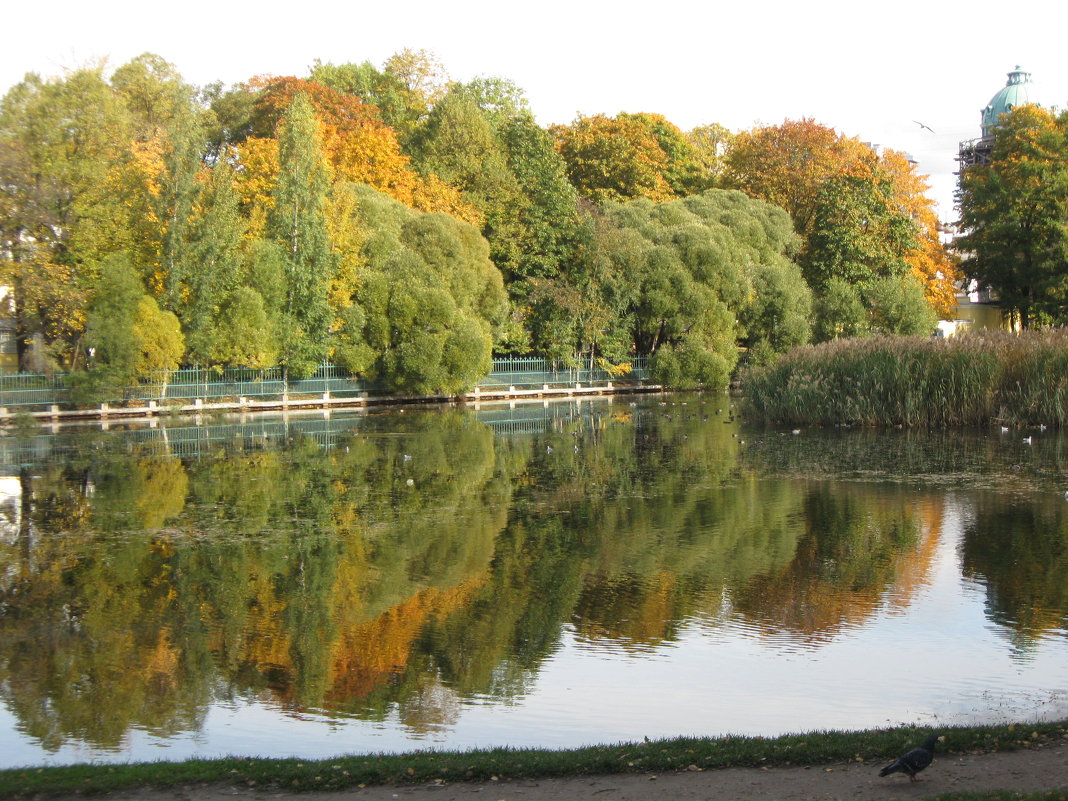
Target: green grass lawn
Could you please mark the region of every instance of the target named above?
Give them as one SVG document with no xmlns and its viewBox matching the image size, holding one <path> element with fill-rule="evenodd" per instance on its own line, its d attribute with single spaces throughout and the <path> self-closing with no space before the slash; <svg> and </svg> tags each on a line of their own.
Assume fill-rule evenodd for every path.
<svg viewBox="0 0 1068 801">
<path fill-rule="evenodd" d="M 814 765 L 844 761 L 880 762 L 894 758 L 921 741 L 927 729 L 903 728 L 856 732 L 818 732 L 777 737 L 683 738 L 558 750 L 505 748 L 454 752 L 420 751 L 403 754 L 352 755 L 320 760 L 294 759 L 236 758 L 113 765 L 85 765 L 17 768 L 0 771 L 0 796 L 72 792 L 97 793 L 141 786 L 166 786 L 195 783 L 228 782 L 293 790 L 329 790 L 372 784 L 532 778 L 637 772 L 647 773 L 694 769 L 717 769 L 742 766 Z M 945 736 L 942 752 L 969 753 L 1014 750 L 1068 738 L 1068 721 L 1014 726 L 944 728 L 937 732 Z M 968 801 L 972 799 L 1067 799 L 1068 792 L 1030 794 L 955 794 L 936 797 L 947 801 Z"/>
</svg>

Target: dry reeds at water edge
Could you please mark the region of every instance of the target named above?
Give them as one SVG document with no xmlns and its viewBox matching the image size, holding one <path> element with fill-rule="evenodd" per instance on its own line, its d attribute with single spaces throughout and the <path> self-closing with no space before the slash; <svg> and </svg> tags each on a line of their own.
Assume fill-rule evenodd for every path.
<svg viewBox="0 0 1068 801">
<path fill-rule="evenodd" d="M 840 340 L 793 349 L 770 366 L 749 369 L 741 376 L 747 413 L 751 420 L 789 424 L 855 424 L 881 426 L 936 427 L 1002 425 L 1014 427 L 1068 425 L 1068 329 L 1021 332 L 982 331 L 948 339 L 909 337 L 877 337 Z"/>
</svg>

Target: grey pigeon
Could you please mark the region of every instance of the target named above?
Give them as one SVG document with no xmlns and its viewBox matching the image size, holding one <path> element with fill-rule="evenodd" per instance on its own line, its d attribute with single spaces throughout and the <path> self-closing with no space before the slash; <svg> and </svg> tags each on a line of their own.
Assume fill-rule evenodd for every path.
<svg viewBox="0 0 1068 801">
<path fill-rule="evenodd" d="M 911 750 L 901 757 L 885 767 L 880 771 L 879 776 L 883 777 L 896 772 L 902 772 L 907 774 L 911 781 L 917 781 L 916 774 L 928 767 L 933 760 L 935 747 L 938 740 L 938 735 L 929 735 L 922 745 Z"/>
</svg>

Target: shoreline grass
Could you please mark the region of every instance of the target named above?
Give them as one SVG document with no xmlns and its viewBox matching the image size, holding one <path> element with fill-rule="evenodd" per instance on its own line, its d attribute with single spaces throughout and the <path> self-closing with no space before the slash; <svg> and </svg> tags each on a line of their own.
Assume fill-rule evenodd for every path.
<svg viewBox="0 0 1068 801">
<path fill-rule="evenodd" d="M 752 421 L 791 424 L 894 426 L 933 428 L 1000 425 L 1016 427 L 1068 426 L 1068 329 L 1021 332 L 981 331 L 950 339 L 911 337 L 876 337 L 840 340 L 792 349 L 771 366 L 750 369 L 742 375 L 746 414 Z"/>
<path fill-rule="evenodd" d="M 876 762 L 893 758 L 914 745 L 930 730 L 946 736 L 942 751 L 961 753 L 994 752 L 1038 747 L 1068 739 L 1068 721 L 980 727 L 907 727 L 883 730 L 815 732 L 774 737 L 680 738 L 559 750 L 504 748 L 464 751 L 419 751 L 403 754 L 349 755 L 318 760 L 300 759 L 232 758 L 167 762 L 29 767 L 0 770 L 0 797 L 66 793 L 99 793 L 150 786 L 161 787 L 222 782 L 252 787 L 294 791 L 337 790 L 368 785 L 523 779 L 597 774 L 652 773 L 744 767 L 820 765 L 841 762 Z"/>
</svg>

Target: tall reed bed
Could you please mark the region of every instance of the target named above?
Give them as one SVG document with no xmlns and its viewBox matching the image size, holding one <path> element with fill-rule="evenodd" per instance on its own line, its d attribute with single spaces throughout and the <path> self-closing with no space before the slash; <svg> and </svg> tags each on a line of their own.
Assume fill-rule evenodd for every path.
<svg viewBox="0 0 1068 801">
<path fill-rule="evenodd" d="M 879 426 L 942 427 L 998 424 L 1012 426 L 1068 426 L 1068 330 L 1021 332 L 978 332 L 952 339 L 883 337 L 843 340 L 793 349 L 772 365 L 746 371 L 742 377 L 747 413 L 751 419 L 790 424 L 857 424 Z"/>
</svg>

